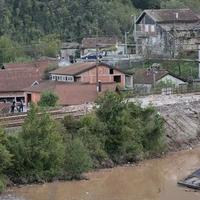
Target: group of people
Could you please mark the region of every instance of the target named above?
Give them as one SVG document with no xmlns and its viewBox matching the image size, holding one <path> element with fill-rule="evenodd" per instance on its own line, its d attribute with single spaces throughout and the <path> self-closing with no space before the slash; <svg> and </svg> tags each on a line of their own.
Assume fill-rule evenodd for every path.
<svg viewBox="0 0 200 200">
<path fill-rule="evenodd" d="M 23 112 L 24 108 L 23 100 L 20 100 L 20 102 L 16 104 L 16 102 L 14 101 L 12 102 L 11 109 L 11 113 L 14 113 L 16 109 L 18 112 Z"/>
</svg>

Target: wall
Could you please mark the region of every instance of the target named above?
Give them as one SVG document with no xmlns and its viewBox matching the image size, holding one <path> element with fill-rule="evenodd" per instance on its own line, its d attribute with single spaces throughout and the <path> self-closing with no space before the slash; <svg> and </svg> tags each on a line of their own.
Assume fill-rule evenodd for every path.
<svg viewBox="0 0 200 200">
<path fill-rule="evenodd" d="M 149 93 L 150 93 L 152 88 L 152 85 L 150 84 L 134 84 L 134 89 L 135 89 L 137 93 L 141 94 L 146 93 L 144 94 Z"/>
<path fill-rule="evenodd" d="M 27 95 L 30 94 L 31 94 L 31 102 L 37 104 L 39 102 L 41 95 L 40 93 L 30 92 L 26 93 L 25 94 L 25 104 L 28 105 L 27 99 Z"/>
<path fill-rule="evenodd" d="M 98 66 L 98 80 L 102 82 L 103 83 L 114 82 L 114 76 L 118 75 L 121 76 L 121 81 L 120 85 L 123 87 L 125 87 L 125 74 L 122 73 L 116 70 L 113 70 L 113 74 L 110 74 L 110 68 L 103 66 Z M 94 68 L 90 70 L 81 74 L 80 77 L 81 75 L 81 80 L 80 80 L 81 82 L 96 83 L 97 79 L 96 81 L 96 68 Z"/>
</svg>

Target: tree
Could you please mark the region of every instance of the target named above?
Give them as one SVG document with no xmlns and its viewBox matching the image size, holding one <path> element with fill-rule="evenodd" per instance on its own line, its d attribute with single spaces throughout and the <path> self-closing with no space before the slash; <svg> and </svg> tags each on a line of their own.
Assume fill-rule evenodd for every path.
<svg viewBox="0 0 200 200">
<path fill-rule="evenodd" d="M 23 56 L 23 50 L 18 43 L 17 43 L 13 41 L 7 36 L 6 37 L 5 35 L 0 37 L 0 64 L 8 62 L 15 61 L 16 58 L 22 56 Z"/>
<path fill-rule="evenodd" d="M 55 107 L 58 100 L 59 99 L 57 95 L 56 95 L 50 91 L 45 91 L 47 92 L 42 93 L 41 98 L 38 104 L 39 106 L 44 107 Z"/>
<path fill-rule="evenodd" d="M 6 146 L 7 142 L 7 139 L 3 130 L 1 128 L 0 131 L 0 192 L 2 192 L 5 187 L 5 180 L 3 174 L 3 173 L 5 170 L 6 169 L 10 166 L 11 162 L 11 155 Z"/>
<path fill-rule="evenodd" d="M 38 181 L 43 181 L 50 180 L 56 176 L 62 175 L 62 171 L 64 162 L 64 154 L 65 150 L 62 136 L 61 136 L 58 125 L 55 121 L 51 119 L 49 115 L 45 113 L 38 114 L 39 110 L 36 106 L 32 105 L 24 124 L 22 130 L 17 137 L 10 137 L 9 148 L 13 155 L 13 166 L 8 171 L 9 176 L 14 182 L 23 183 L 28 183 Z"/>
<path fill-rule="evenodd" d="M 82 173 L 88 171 L 92 166 L 92 162 L 88 152 L 87 148 L 85 148 L 82 142 L 77 138 L 75 139 L 67 142 L 66 146 L 65 163 L 64 168 L 67 174 L 68 179 L 79 179 Z"/>
</svg>

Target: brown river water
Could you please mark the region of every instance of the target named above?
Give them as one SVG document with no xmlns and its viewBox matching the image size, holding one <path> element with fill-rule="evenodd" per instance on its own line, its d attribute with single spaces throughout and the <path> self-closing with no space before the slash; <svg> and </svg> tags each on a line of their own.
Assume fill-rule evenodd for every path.
<svg viewBox="0 0 200 200">
<path fill-rule="evenodd" d="M 176 182 L 200 167 L 200 147 L 196 148 L 196 149 L 188 151 L 183 151 L 171 154 L 161 159 L 148 160 L 141 163 L 137 166 L 119 167 L 112 169 L 101 170 L 87 174 L 89 181 L 56 182 L 42 185 L 33 185 L 10 189 L 5 193 L 0 196 L 0 200 L 200 200 L 200 192 L 178 186 Z"/>
</svg>

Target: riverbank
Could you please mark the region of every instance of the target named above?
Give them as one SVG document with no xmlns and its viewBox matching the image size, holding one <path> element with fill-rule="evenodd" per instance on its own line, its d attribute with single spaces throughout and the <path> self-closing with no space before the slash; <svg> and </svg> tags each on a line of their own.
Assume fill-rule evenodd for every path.
<svg viewBox="0 0 200 200">
<path fill-rule="evenodd" d="M 56 182 L 39 185 L 30 185 L 19 188 L 11 188 L 5 193 L 0 196 L 0 200 L 64 200 L 69 199 L 78 200 L 82 199 L 87 200 L 95 199 L 96 200 L 106 199 L 113 200 L 134 200 L 132 199 L 142 200 L 146 199 L 149 200 L 175 200 L 179 199 L 184 200 L 200 200 L 200 192 L 195 192 L 192 190 L 178 186 L 177 181 L 188 175 L 195 170 L 199 168 L 200 164 L 200 146 L 192 150 L 186 150 L 175 153 L 170 153 L 166 156 L 160 159 L 154 159 L 142 161 L 138 165 L 117 167 L 112 169 L 104 169 L 88 173 L 87 176 L 90 180 L 84 181 Z"/>
<path fill-rule="evenodd" d="M 109 92 L 106 97 L 100 100 L 98 108 L 94 114 L 85 116 L 82 119 L 76 120 L 69 116 L 64 119 L 58 127 L 54 120 L 43 114 L 39 120 L 34 107 L 27 119 L 21 133 L 16 137 L 9 137 L 7 146 L 10 153 L 15 156 L 15 160 L 5 173 L 14 183 L 21 183 L 25 184 L 30 183 L 52 181 L 60 179 L 75 179 L 80 178 L 81 174 L 89 169 L 94 168 L 111 167 L 122 164 L 133 163 L 149 158 L 161 156 L 165 154 L 164 147 L 165 142 L 167 146 L 167 152 L 177 151 L 185 148 L 190 149 L 199 142 L 199 118 L 200 102 L 194 102 L 170 104 L 160 106 L 156 106 L 157 111 L 151 107 L 143 107 L 130 103 L 124 103 L 121 97 Z M 53 164 L 50 156 L 45 156 L 45 161 L 43 158 L 44 154 L 49 155 L 49 153 L 59 160 L 59 166 L 57 161 L 53 160 Z M 57 138 L 57 143 L 50 145 L 48 141 L 53 137 Z M 59 150 L 54 151 L 52 147 L 53 145 L 55 150 L 55 144 L 56 144 Z M 160 115 L 164 118 L 165 131 L 163 128 L 163 121 Z M 21 149 L 29 150 L 21 152 Z M 41 139 L 38 144 L 38 137 Z M 52 128 L 48 128 L 51 123 Z M 44 132 L 49 133 L 44 136 Z M 52 143 L 56 141 L 51 139 Z M 49 166 L 48 170 L 45 166 Z"/>
</svg>

